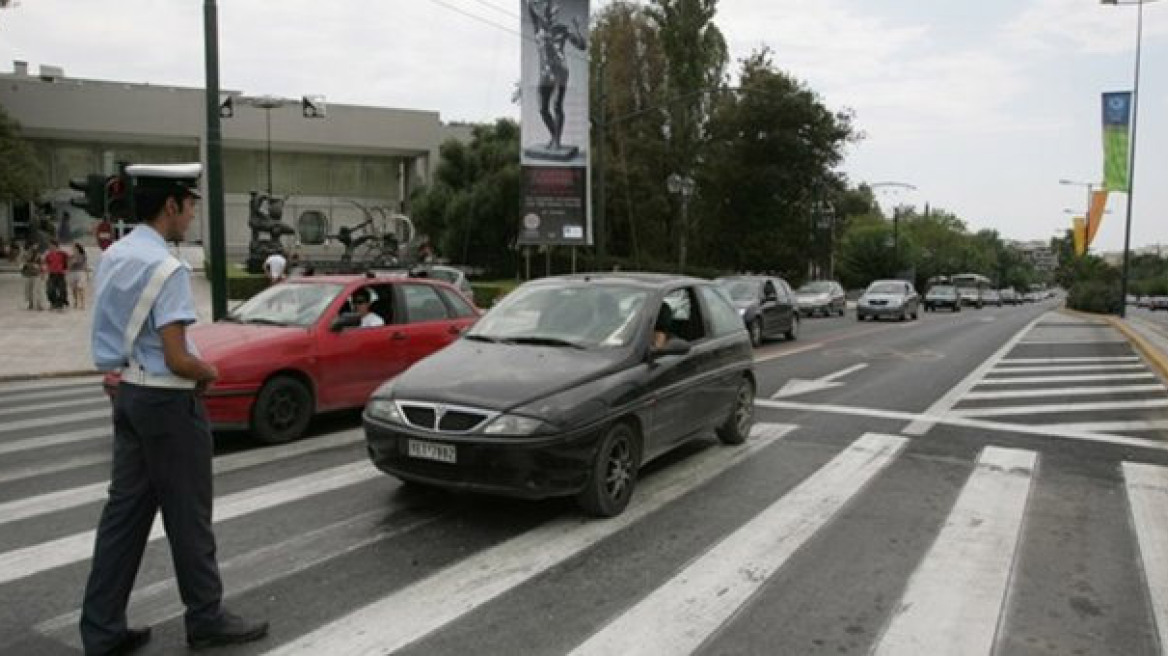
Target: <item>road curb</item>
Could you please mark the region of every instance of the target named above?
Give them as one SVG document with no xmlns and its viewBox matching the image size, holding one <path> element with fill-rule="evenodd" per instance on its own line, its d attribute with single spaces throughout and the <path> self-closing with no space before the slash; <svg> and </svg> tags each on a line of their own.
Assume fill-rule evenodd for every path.
<svg viewBox="0 0 1168 656">
<path fill-rule="evenodd" d="M 22 374 L 0 375 L 0 383 L 28 381 L 63 378 L 94 376 L 100 375 L 102 372 L 95 370 L 75 370 L 71 371 L 48 372 L 35 374 Z"/>
<path fill-rule="evenodd" d="M 1150 363 L 1163 379 L 1168 379 L 1168 356 L 1154 346 L 1145 338 L 1124 321 L 1113 315 L 1100 315 L 1065 309 L 1061 310 L 1068 314 L 1085 318 L 1100 319 L 1107 322 L 1121 332 L 1135 347 L 1139 351 L 1146 361 Z"/>
</svg>

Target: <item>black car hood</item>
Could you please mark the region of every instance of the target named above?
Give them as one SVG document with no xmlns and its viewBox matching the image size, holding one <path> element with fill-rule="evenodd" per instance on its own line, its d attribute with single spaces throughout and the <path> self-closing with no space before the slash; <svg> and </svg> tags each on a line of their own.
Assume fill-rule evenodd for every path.
<svg viewBox="0 0 1168 656">
<path fill-rule="evenodd" d="M 506 411 L 597 379 L 628 366 L 630 351 L 626 349 L 590 349 L 482 342 L 468 339 L 460 340 L 418 362 L 393 381 L 393 396 L 398 399 L 437 402 Z"/>
</svg>

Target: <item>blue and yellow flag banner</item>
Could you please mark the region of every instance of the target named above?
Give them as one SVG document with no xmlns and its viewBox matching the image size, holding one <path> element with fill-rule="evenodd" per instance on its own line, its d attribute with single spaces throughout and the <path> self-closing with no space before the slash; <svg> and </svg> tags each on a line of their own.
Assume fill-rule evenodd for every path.
<svg viewBox="0 0 1168 656">
<path fill-rule="evenodd" d="M 1073 217 L 1073 242 L 1075 255 L 1080 256 L 1086 254 L 1086 222 L 1085 217 Z"/>
<path fill-rule="evenodd" d="M 1111 92 L 1102 94 L 1104 165 L 1104 188 L 1109 191 L 1127 192 L 1129 188 L 1129 142 L 1132 99 L 1132 92 Z"/>
</svg>

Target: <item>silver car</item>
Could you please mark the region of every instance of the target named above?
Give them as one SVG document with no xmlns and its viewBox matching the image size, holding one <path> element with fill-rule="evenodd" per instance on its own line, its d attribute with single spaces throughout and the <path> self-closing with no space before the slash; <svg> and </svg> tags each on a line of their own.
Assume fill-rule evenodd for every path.
<svg viewBox="0 0 1168 656">
<path fill-rule="evenodd" d="M 797 302 L 798 311 L 801 316 L 812 316 L 816 314 L 844 316 L 846 305 L 845 293 L 841 285 L 834 281 L 812 281 L 805 284 L 795 291 Z"/>
<path fill-rule="evenodd" d="M 911 283 L 901 280 L 879 280 L 870 284 L 857 303 L 857 320 L 862 321 L 869 317 L 876 319 L 883 317 L 892 317 L 903 321 L 907 318 L 918 319 L 920 299 Z"/>
</svg>

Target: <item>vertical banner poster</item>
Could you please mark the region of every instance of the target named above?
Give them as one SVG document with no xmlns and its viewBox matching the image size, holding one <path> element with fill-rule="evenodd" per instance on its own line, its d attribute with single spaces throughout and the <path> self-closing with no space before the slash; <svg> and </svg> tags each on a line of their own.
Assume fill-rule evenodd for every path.
<svg viewBox="0 0 1168 656">
<path fill-rule="evenodd" d="M 1073 217 L 1072 221 L 1074 253 L 1078 256 L 1085 255 L 1087 246 L 1086 235 L 1086 221 L 1085 217 Z"/>
<path fill-rule="evenodd" d="M 1102 94 L 1104 165 L 1104 190 L 1126 192 L 1129 186 L 1129 166 L 1130 122 L 1132 99 L 1132 92 L 1111 92 Z"/>
<path fill-rule="evenodd" d="M 1087 232 L 1086 241 L 1088 248 L 1093 242 L 1093 241 L 1102 221 L 1106 206 L 1109 192 L 1105 189 L 1092 191 L 1090 204 L 1087 219 Z"/>
<path fill-rule="evenodd" d="M 521 79 L 522 217 L 517 242 L 522 245 L 591 245 L 593 240 L 589 199 L 589 75 L 588 46 L 589 0 L 520 0 L 522 45 L 521 56 Z"/>
</svg>

